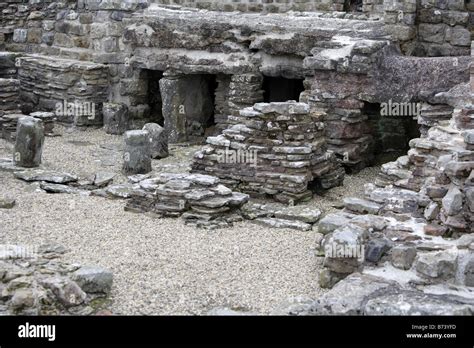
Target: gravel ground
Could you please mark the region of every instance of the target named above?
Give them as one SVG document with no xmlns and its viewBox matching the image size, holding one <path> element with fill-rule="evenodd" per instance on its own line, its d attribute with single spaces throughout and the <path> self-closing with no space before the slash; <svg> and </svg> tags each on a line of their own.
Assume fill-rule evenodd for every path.
<svg viewBox="0 0 474 348">
<path fill-rule="evenodd" d="M 114 272 L 113 302 L 111 310 L 117 314 L 203 314 L 216 307 L 226 307 L 268 314 L 281 302 L 293 296 L 318 297 L 324 292 L 318 287 L 317 275 L 323 261 L 315 255 L 316 233 L 272 229 L 246 222 L 236 224 L 233 228 L 214 231 L 197 230 L 186 226 L 178 219 L 157 219 L 141 214 L 128 213 L 123 210 L 124 202 L 93 197 L 35 192 L 35 186 L 14 179 L 11 173 L 0 172 L 0 196 L 16 198 L 17 206 L 10 210 L 0 210 L 0 243 L 38 245 L 47 242 L 57 242 L 70 250 L 65 257 L 68 261 L 89 264 L 96 264 L 110 269 Z M 106 135 L 101 129 L 71 132 L 59 127 L 60 137 L 46 138 L 43 159 L 43 166 L 88 177 L 99 171 L 120 171 L 122 137 Z M 344 195 L 361 195 L 364 183 L 372 181 L 379 168 L 369 168 L 356 175 L 346 177 L 345 187 L 332 189 L 322 197 L 318 197 L 309 203 L 330 212 Z M 181 147 L 172 149 L 173 157 L 152 163 L 155 171 L 182 171 L 188 169 L 190 156 L 198 147 Z M 8 157 L 11 153 L 11 145 L 0 139 L 0 157 Z M 126 180 L 119 175 L 114 182 Z"/>
</svg>

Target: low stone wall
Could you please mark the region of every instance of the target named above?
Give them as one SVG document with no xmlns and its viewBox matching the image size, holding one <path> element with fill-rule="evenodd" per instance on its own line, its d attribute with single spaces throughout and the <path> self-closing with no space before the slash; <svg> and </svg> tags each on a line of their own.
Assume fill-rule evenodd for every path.
<svg viewBox="0 0 474 348">
<path fill-rule="evenodd" d="M 201 0 L 153 0 L 154 3 L 169 5 L 178 5 L 186 7 L 192 7 L 216 11 L 227 11 L 256 12 L 270 12 L 274 13 L 278 12 L 297 11 L 344 11 L 344 0 L 327 1 L 321 0 L 290 0 L 286 1 L 270 0 Z"/>
<path fill-rule="evenodd" d="M 212 229 L 231 226 L 233 222 L 243 220 L 237 213 L 239 210 L 249 199 L 248 195 L 233 191 L 222 184 L 220 179 L 214 176 L 194 174 L 182 174 L 162 173 L 159 175 L 139 182 L 139 188 L 132 193 L 124 210 L 141 213 L 151 213 L 157 216 L 172 217 L 181 217 L 188 224 L 192 224 L 199 228 Z"/>
<path fill-rule="evenodd" d="M 22 112 L 27 113 L 34 111 L 54 111 L 59 121 L 79 125 L 102 125 L 102 104 L 108 99 L 108 68 L 103 65 L 78 61 L 35 56 L 25 56 L 18 59 L 19 72 L 18 72 L 21 88 Z"/>
<path fill-rule="evenodd" d="M 241 191 L 262 196 L 271 196 L 280 201 L 293 203 L 311 198 L 310 183 L 325 189 L 340 185 L 345 171 L 337 165 L 335 159 L 327 150 L 324 133 L 323 115 L 310 111 L 309 106 L 303 103 L 288 102 L 284 103 L 255 104 L 253 108 L 242 109 L 238 116 L 229 116 L 228 121 L 231 125 L 218 136 L 207 138 L 208 146 L 196 154 L 193 166 L 194 171 L 219 176 L 227 186 L 238 187 Z"/>
</svg>

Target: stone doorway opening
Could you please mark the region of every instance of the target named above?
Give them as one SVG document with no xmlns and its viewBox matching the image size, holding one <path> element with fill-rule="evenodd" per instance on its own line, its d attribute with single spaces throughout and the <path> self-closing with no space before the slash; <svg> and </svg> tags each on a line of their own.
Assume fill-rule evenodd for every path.
<svg viewBox="0 0 474 348">
<path fill-rule="evenodd" d="M 224 112 L 223 107 L 224 102 L 228 93 L 228 84 L 225 88 L 225 83 L 221 81 L 220 75 L 211 74 L 169 75 L 165 74 L 163 78 L 159 82 L 162 99 L 162 112 L 165 126 L 169 135 L 170 143 L 201 143 L 209 135 L 214 133 L 216 121 L 216 114 L 220 115 Z"/>
<path fill-rule="evenodd" d="M 373 154 L 372 165 L 379 165 L 393 161 L 399 157 L 405 155 L 409 149 L 409 143 L 412 139 L 421 137 L 420 128 L 417 120 L 418 104 L 414 103 L 382 103 L 384 104 L 364 102 L 364 106 L 362 110 L 362 114 L 367 116 L 374 143 L 373 146 Z"/>
<path fill-rule="evenodd" d="M 148 70 L 146 71 L 148 82 L 148 104 L 150 108 L 150 121 L 158 124 L 162 126 L 164 125 L 163 109 L 163 104 L 162 97 L 160 89 L 160 81 L 163 77 L 163 71 L 153 70 Z"/>
<path fill-rule="evenodd" d="M 299 101 L 300 94 L 305 91 L 304 84 L 304 79 L 290 79 L 282 77 L 274 77 L 264 76 L 263 82 L 264 98 L 264 103 L 277 102 L 286 102 L 292 100 Z"/>
<path fill-rule="evenodd" d="M 363 1 L 361 0 L 346 0 L 344 3 L 344 11 L 347 12 L 362 12 Z"/>
</svg>

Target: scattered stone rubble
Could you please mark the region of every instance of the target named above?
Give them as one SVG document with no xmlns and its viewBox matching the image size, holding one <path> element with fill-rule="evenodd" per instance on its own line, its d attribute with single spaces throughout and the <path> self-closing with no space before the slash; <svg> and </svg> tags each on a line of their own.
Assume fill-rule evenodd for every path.
<svg viewBox="0 0 474 348">
<path fill-rule="evenodd" d="M 83 266 L 79 264 L 69 264 L 59 259 L 67 250 L 59 246 L 48 244 L 34 248 L 25 246 L 9 245 L 0 245 L 0 315 L 90 315 L 97 314 L 106 309 L 110 301 L 108 297 L 112 287 L 113 277 L 111 272 L 96 266 Z"/>
</svg>

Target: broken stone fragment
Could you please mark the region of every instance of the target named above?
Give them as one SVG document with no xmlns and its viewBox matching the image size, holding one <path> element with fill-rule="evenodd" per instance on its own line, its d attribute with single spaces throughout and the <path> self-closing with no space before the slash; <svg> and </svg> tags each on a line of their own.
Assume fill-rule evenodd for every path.
<svg viewBox="0 0 474 348">
<path fill-rule="evenodd" d="M 461 212 L 463 204 L 463 197 L 462 192 L 456 187 L 452 187 L 448 192 L 442 201 L 443 208 L 447 215 L 453 216 Z"/>
<path fill-rule="evenodd" d="M 426 235 L 433 236 L 441 236 L 445 235 L 448 230 L 448 229 L 446 226 L 435 224 L 424 225 L 424 232 Z"/>
<path fill-rule="evenodd" d="M 316 223 L 319 219 L 321 215 L 321 211 L 317 209 L 309 207 L 301 206 L 295 206 L 293 207 L 287 207 L 284 209 L 277 210 L 275 213 L 276 218 L 289 220 L 300 221 L 306 223 L 312 224 Z"/>
<path fill-rule="evenodd" d="M 124 199 L 130 198 L 133 193 L 140 189 L 139 185 L 135 184 L 119 184 L 115 185 L 112 185 L 108 186 L 105 190 L 105 196 L 111 196 L 117 198 L 126 198 Z M 99 191 L 101 190 L 97 190 L 95 191 Z M 95 192 L 94 190 L 93 193 Z"/>
<path fill-rule="evenodd" d="M 456 244 L 458 249 L 469 249 L 474 250 L 474 233 L 469 233 L 471 234 L 466 234 L 461 236 L 457 241 Z"/>
<path fill-rule="evenodd" d="M 428 221 L 434 220 L 438 217 L 439 211 L 439 205 L 434 202 L 430 203 L 425 209 L 424 214 L 425 219 L 430 220 Z"/>
<path fill-rule="evenodd" d="M 405 270 L 409 270 L 412 266 L 417 254 L 416 248 L 411 246 L 396 246 L 391 251 L 391 262 L 393 266 L 399 269 Z"/>
<path fill-rule="evenodd" d="M 43 143 L 44 143 L 44 129 L 42 121 L 29 116 L 19 117 L 18 121 L 15 144 L 13 157 L 15 164 L 21 167 L 29 168 L 38 167 L 41 163 Z"/>
<path fill-rule="evenodd" d="M 168 157 L 169 154 L 168 149 L 168 139 L 167 134 L 164 128 L 159 125 L 155 123 L 147 123 L 142 129 L 149 132 L 151 151 L 151 155 L 153 159 L 160 159 Z"/>
<path fill-rule="evenodd" d="M 95 266 L 83 266 L 72 274 L 72 279 L 80 286 L 82 290 L 88 293 L 103 293 L 108 294 L 111 289 L 113 281 L 113 276 L 111 272 L 102 268 Z"/>
<path fill-rule="evenodd" d="M 368 232 L 360 227 L 355 225 L 347 225 L 334 231 L 324 240 L 323 245 L 324 251 L 325 253 L 324 266 L 334 272 L 348 274 L 356 272 L 361 268 L 364 258 L 364 242 L 367 238 Z"/>
<path fill-rule="evenodd" d="M 11 209 L 15 206 L 16 202 L 15 200 L 10 198 L 6 198 L 0 197 L 0 209 Z"/>
<path fill-rule="evenodd" d="M 319 315 L 337 314 L 342 315 L 359 315 L 363 314 L 363 306 L 373 293 L 379 293 L 387 289 L 392 289 L 398 287 L 395 282 L 366 274 L 354 273 L 337 283 L 330 291 L 325 294 L 314 303 L 311 310 L 314 314 Z"/>
<path fill-rule="evenodd" d="M 445 251 L 441 251 L 439 252 L 423 253 L 419 255 L 416 261 L 416 270 L 419 275 L 433 279 L 442 280 L 448 280 L 454 278 L 456 271 L 457 260 L 458 256 L 456 253 Z"/>
<path fill-rule="evenodd" d="M 318 226 L 318 232 L 324 234 L 328 234 L 341 227 L 349 223 L 355 215 L 350 214 L 342 212 L 337 212 L 339 213 L 329 214 L 319 221 Z"/>
<path fill-rule="evenodd" d="M 365 247 L 365 260 L 369 262 L 375 263 L 379 262 L 383 255 L 389 251 L 391 247 L 390 243 L 388 240 L 384 239 L 373 239 L 368 242 Z"/>
<path fill-rule="evenodd" d="M 292 229 L 293 229 L 301 231 L 308 231 L 312 229 L 311 225 L 303 222 L 282 219 L 272 218 L 258 218 L 254 220 L 257 224 L 259 224 L 273 228 Z"/>
<path fill-rule="evenodd" d="M 326 289 L 330 289 L 334 287 L 337 283 L 346 277 L 347 277 L 347 274 L 343 274 L 334 272 L 326 268 L 324 268 L 324 269 L 320 271 L 319 276 L 318 283 L 321 288 Z"/>
<path fill-rule="evenodd" d="M 66 307 L 70 307 L 77 306 L 83 303 L 87 296 L 85 292 L 81 290 L 78 284 L 66 277 L 55 276 L 51 277 L 45 278 L 39 281 L 42 286 L 46 288 L 51 290 L 58 300 Z"/>
<path fill-rule="evenodd" d="M 402 290 L 398 290 L 392 293 L 388 293 L 368 300 L 364 307 L 364 315 L 397 315 L 401 316 L 420 315 L 436 315 L 440 316 L 471 315 L 474 313 L 474 305 L 467 299 L 463 299 L 457 296 L 447 295 L 440 295 L 426 294 L 420 291 Z"/>
<path fill-rule="evenodd" d="M 33 289 L 29 288 L 24 288 L 26 289 L 20 289 L 16 290 L 11 299 L 10 306 L 15 310 L 22 310 L 22 309 L 34 307 L 36 303 L 37 299 L 36 293 Z"/>
<path fill-rule="evenodd" d="M 104 187 L 111 183 L 116 175 L 115 173 L 107 172 L 99 172 L 95 174 L 95 175 L 93 183 L 94 185 L 100 188 Z"/>
<path fill-rule="evenodd" d="M 131 131 L 127 131 L 124 136 L 125 144 L 124 154 L 123 171 L 126 175 L 142 174 L 146 174 L 152 171 L 151 162 L 151 152 L 150 147 L 149 134 L 147 131 L 139 130 L 135 130 Z"/>
</svg>

